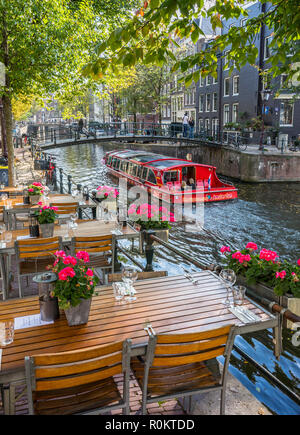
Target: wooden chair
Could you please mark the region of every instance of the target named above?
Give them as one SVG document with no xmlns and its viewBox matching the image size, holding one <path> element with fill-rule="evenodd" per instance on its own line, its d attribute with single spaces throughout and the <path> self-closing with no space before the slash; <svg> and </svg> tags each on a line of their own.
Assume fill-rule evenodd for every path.
<svg viewBox="0 0 300 435">
<path fill-rule="evenodd" d="M 107 235 L 90 237 L 85 236 L 79 237 L 73 237 L 71 241 L 71 251 L 73 256 L 75 256 L 77 252 L 82 251 L 88 252 L 90 256 L 90 260 L 89 264 L 96 269 L 100 269 L 103 275 L 103 281 L 106 281 L 105 271 L 110 271 L 114 274 L 114 261 L 115 245 L 112 234 Z"/>
<path fill-rule="evenodd" d="M 40 273 L 45 271 L 47 266 L 53 263 L 55 259 L 54 254 L 57 250 L 62 250 L 62 237 L 53 237 L 51 238 L 43 238 L 20 240 L 15 241 L 16 262 L 18 279 L 19 293 L 19 297 L 22 297 L 21 276 L 26 276 L 27 277 L 34 274 Z"/>
<path fill-rule="evenodd" d="M 167 271 L 150 271 L 148 272 L 138 272 L 138 280 L 149 279 L 154 278 L 167 276 Z M 112 274 L 108 274 L 108 282 L 115 282 L 122 281 L 122 273 L 116 273 Z"/>
<path fill-rule="evenodd" d="M 70 217 L 73 214 L 77 213 L 79 204 L 78 202 L 68 202 L 64 203 L 60 202 L 58 203 L 51 203 L 50 206 L 53 207 L 57 207 L 57 209 L 56 213 L 60 222 L 63 221 L 67 221 Z"/>
<path fill-rule="evenodd" d="M 142 401 L 142 413 L 146 414 L 146 404 L 176 397 L 189 397 L 191 407 L 191 399 L 194 394 L 215 390 L 221 390 L 221 398 L 220 413 L 224 414 L 225 404 L 225 397 L 227 374 L 229 361 L 234 339 L 234 329 L 229 325 L 218 329 L 195 333 L 150 335 L 147 351 L 146 358 L 132 358 L 132 370 L 143 392 Z M 222 355 L 226 356 L 221 379 L 216 378 L 204 362 Z"/>
<path fill-rule="evenodd" d="M 81 350 L 52 354 L 44 354 L 25 357 L 25 367 L 29 410 L 29 414 L 44 415 L 94 414 L 122 408 L 125 415 L 129 415 L 129 385 L 131 340 Z M 113 377 L 123 373 L 124 378 L 122 397 L 119 391 Z"/>
</svg>

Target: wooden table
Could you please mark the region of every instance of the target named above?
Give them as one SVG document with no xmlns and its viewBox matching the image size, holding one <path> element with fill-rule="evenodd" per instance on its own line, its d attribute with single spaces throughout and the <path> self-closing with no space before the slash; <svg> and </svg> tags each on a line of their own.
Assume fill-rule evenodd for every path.
<svg viewBox="0 0 300 435">
<path fill-rule="evenodd" d="M 100 236 L 110 234 L 115 228 L 115 222 L 106 222 L 99 220 L 91 220 L 87 221 L 81 220 L 77 222 L 77 228 L 68 232 L 67 224 L 61 225 L 55 225 L 54 232 L 54 236 L 61 236 L 63 240 L 63 245 L 67 247 L 70 243 L 72 237 L 92 236 Z M 0 246 L 0 263 L 4 292 L 4 299 L 6 299 L 9 289 L 9 276 L 8 278 L 9 271 L 7 265 L 6 256 L 15 254 L 15 241 L 22 238 L 29 238 L 29 228 L 11 231 L 12 237 L 11 242 L 7 243 L 5 247 Z M 121 239 L 132 239 L 140 237 L 140 233 L 131 227 L 127 226 L 122 228 L 122 234 L 113 234 L 114 251 L 116 251 L 117 241 Z"/>
<path fill-rule="evenodd" d="M 3 193 L 7 193 L 9 197 L 10 194 L 19 195 L 23 195 L 24 189 L 24 187 L 5 187 L 2 189 L 0 189 L 0 196 Z"/>
<path fill-rule="evenodd" d="M 22 201 L 22 198 L 16 198 L 8 200 L 12 202 L 12 207 L 8 209 L 6 203 L 0 200 L 0 205 L 6 206 L 4 210 L 3 217 L 4 222 L 9 230 L 13 229 L 13 221 L 18 214 L 27 214 L 31 211 L 38 208 L 40 206 L 28 204 L 24 204 Z M 48 205 L 48 206 L 52 203 L 60 203 L 62 204 L 70 202 L 78 202 L 78 214 L 80 219 L 82 218 L 82 214 L 83 210 L 90 208 L 91 209 L 96 209 L 97 205 L 95 202 L 90 199 L 87 201 L 83 199 L 74 198 L 70 195 L 66 194 L 53 193 L 48 195 L 49 199 L 45 199 L 42 195 L 41 199 L 42 205 Z"/>
<path fill-rule="evenodd" d="M 68 327 L 64 312 L 53 324 L 20 330 L 16 330 L 14 342 L 3 349 L 2 366 L 0 373 L 0 383 L 4 384 L 5 408 L 6 413 L 14 413 L 14 403 L 15 385 L 24 384 L 25 375 L 24 370 L 24 356 L 42 353 L 69 351 L 105 344 L 129 338 L 133 340 L 133 355 L 145 355 L 148 337 L 144 329 L 145 323 L 150 321 L 156 333 L 178 333 L 202 331 L 216 328 L 230 324 L 236 326 L 236 335 L 271 328 L 278 328 L 278 319 L 248 299 L 245 302 L 246 307 L 262 318 L 260 322 L 244 324 L 229 311 L 222 303 L 226 296 L 226 291 L 220 280 L 210 272 L 204 271 L 195 274 L 201 282 L 197 287 L 184 276 L 174 276 L 138 281 L 135 284 L 137 300 L 129 303 L 114 301 L 112 286 L 98 287 L 99 295 L 93 297 L 89 319 L 86 325 Z M 0 321 L 22 316 L 39 313 L 39 306 L 37 296 L 28 298 L 5 301 L 0 304 Z"/>
</svg>

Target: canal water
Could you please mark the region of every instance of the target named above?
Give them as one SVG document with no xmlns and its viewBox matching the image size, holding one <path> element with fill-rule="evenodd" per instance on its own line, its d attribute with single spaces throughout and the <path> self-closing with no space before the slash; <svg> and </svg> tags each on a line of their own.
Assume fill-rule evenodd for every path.
<svg viewBox="0 0 300 435">
<path fill-rule="evenodd" d="M 197 232 L 187 232 L 183 225 L 175 224 L 170 233 L 170 243 L 179 249 L 191 254 L 195 258 L 203 258 L 209 262 L 214 263 L 221 261 L 220 247 L 225 244 L 232 247 L 242 249 L 248 241 L 256 242 L 260 248 L 272 249 L 279 254 L 280 258 L 295 262 L 300 258 L 300 183 L 264 184 L 250 184 L 233 181 L 238 190 L 238 201 L 206 204 L 204 214 L 204 229 Z M 296 347 L 292 343 L 292 332 L 285 330 L 284 335 L 284 350 L 278 362 L 273 355 L 272 331 L 267 331 L 236 338 L 235 344 L 272 373 L 293 392 L 299 395 L 300 391 L 300 346 Z M 57 149 L 50 152 L 56 157 L 57 167 L 63 168 L 65 173 L 73 176 L 73 180 L 92 189 L 102 184 L 115 185 L 116 181 L 111 178 L 101 160 L 107 150 L 104 145 L 86 144 Z M 233 352 L 230 370 L 258 399 L 275 414 L 293 414 L 300 415 L 300 406 L 287 395 L 260 374 L 256 368 L 242 358 L 237 352 Z M 163 247 L 156 250 L 154 265 L 156 269 L 167 270 L 169 275 L 173 275 L 188 271 L 197 271 L 196 267 L 190 265 Z M 146 260 L 137 251 L 135 255 L 142 263 Z"/>
</svg>

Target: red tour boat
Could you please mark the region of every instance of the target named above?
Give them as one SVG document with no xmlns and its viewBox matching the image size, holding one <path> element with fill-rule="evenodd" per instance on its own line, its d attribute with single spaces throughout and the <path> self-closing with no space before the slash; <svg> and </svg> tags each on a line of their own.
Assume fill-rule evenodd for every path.
<svg viewBox="0 0 300 435">
<path fill-rule="evenodd" d="M 212 166 L 194 163 L 188 160 L 159 155 L 149 152 L 130 150 L 112 151 L 105 154 L 104 161 L 112 175 L 121 178 L 126 178 L 129 184 L 145 186 L 154 196 L 170 203 L 212 202 L 237 199 L 237 189 L 229 182 L 224 182 L 219 179 L 216 174 L 216 168 Z"/>
</svg>

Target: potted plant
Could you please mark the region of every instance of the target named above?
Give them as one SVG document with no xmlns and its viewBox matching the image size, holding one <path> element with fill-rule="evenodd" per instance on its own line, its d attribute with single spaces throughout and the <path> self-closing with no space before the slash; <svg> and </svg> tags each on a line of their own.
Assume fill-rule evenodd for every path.
<svg viewBox="0 0 300 435">
<path fill-rule="evenodd" d="M 53 272 L 57 274 L 58 278 L 53 287 L 52 296 L 58 298 L 59 307 L 64 310 L 69 326 L 81 325 L 87 323 L 90 309 L 91 301 L 95 288 L 99 281 L 98 277 L 94 274 L 94 270 L 88 266 L 89 258 L 88 252 L 84 251 L 78 251 L 75 257 L 68 255 L 63 251 L 58 251 L 55 253 L 56 259 L 52 268 Z"/>
<path fill-rule="evenodd" d="M 151 205 L 146 203 L 136 206 L 134 203 L 129 206 L 128 213 L 129 218 L 135 222 L 135 227 L 141 231 L 146 230 L 155 230 L 158 237 L 164 239 L 162 240 L 168 241 L 168 234 L 171 227 L 170 222 L 175 222 L 175 218 L 173 213 L 169 212 L 167 208 L 163 206 L 159 207 L 155 205 Z"/>
<path fill-rule="evenodd" d="M 43 185 L 39 182 L 34 182 L 27 187 L 27 190 L 30 202 L 32 205 L 36 205 L 40 200 L 41 195 L 44 193 L 44 189 Z"/>
<path fill-rule="evenodd" d="M 107 199 L 113 200 L 117 199 L 119 195 L 119 191 L 115 188 L 110 186 L 100 186 L 97 188 L 96 197 L 99 202 L 100 202 Z"/>
<path fill-rule="evenodd" d="M 226 257 L 223 261 L 226 267 L 235 271 L 239 281 L 245 283 L 257 293 L 261 295 L 283 303 L 286 307 L 295 306 L 296 314 L 300 315 L 300 259 L 295 263 L 291 263 L 285 260 L 281 260 L 276 252 L 264 248 L 259 251 L 256 243 L 249 242 L 244 249 L 232 251 L 229 246 L 222 246 L 221 253 Z"/>
<path fill-rule="evenodd" d="M 43 238 L 52 237 L 53 237 L 54 231 L 54 223 L 58 216 L 55 212 L 57 211 L 57 207 L 43 206 L 42 208 L 42 203 L 40 202 L 37 204 L 41 207 L 33 213 L 39 224 L 40 232 L 40 233 Z"/>
</svg>

